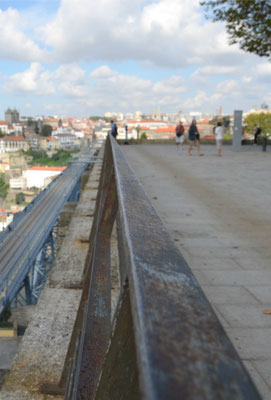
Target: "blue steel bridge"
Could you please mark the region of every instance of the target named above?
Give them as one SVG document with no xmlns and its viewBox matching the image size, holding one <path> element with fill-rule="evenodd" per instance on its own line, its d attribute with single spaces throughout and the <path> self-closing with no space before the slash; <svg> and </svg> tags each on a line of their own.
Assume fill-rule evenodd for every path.
<svg viewBox="0 0 271 400">
<path fill-rule="evenodd" d="M 56 236 L 54 233 L 59 214 L 64 205 L 68 201 L 77 201 L 79 197 L 81 177 L 91 161 L 93 162 L 96 149 L 93 147 L 86 152 L 82 153 L 70 163 L 66 170 L 54 179 L 49 186 L 38 195 L 14 220 L 5 231 L 0 234 L 0 319 L 8 307 L 16 300 L 20 299 L 23 287 L 26 290 L 23 297 L 26 304 L 36 304 L 41 291 L 45 284 L 48 269 L 54 259 L 54 253 Z"/>
</svg>

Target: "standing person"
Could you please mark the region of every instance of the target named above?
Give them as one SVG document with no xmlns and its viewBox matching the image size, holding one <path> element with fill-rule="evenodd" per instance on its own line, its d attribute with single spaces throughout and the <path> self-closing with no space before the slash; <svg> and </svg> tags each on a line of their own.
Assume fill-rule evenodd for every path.
<svg viewBox="0 0 271 400">
<path fill-rule="evenodd" d="M 255 125 L 254 140 L 254 144 L 257 144 L 257 136 L 261 134 L 261 129 L 260 127 Z"/>
<path fill-rule="evenodd" d="M 111 132 L 112 136 L 116 139 L 118 134 L 118 131 L 116 123 L 115 124 L 113 120 L 109 121 L 111 122 Z"/>
<path fill-rule="evenodd" d="M 94 126 L 92 133 L 92 145 L 94 146 L 96 142 L 96 129 Z"/>
<path fill-rule="evenodd" d="M 193 120 L 189 128 L 188 134 L 189 140 L 188 155 L 191 156 L 191 152 L 192 146 L 196 146 L 198 153 L 199 156 L 204 155 L 200 153 L 200 149 L 199 138 L 200 138 L 198 129 L 196 124 L 196 120 Z"/>
<path fill-rule="evenodd" d="M 185 130 L 183 125 L 181 121 L 180 121 L 178 125 L 177 125 L 175 129 L 176 135 L 176 142 L 177 148 L 182 149 L 183 149 L 184 143 L 184 132 Z"/>
<path fill-rule="evenodd" d="M 218 153 L 218 156 L 221 156 L 222 154 L 222 147 L 224 132 L 224 128 L 222 126 L 221 122 L 217 122 L 217 127 L 215 128 L 216 142 L 217 149 Z"/>
</svg>

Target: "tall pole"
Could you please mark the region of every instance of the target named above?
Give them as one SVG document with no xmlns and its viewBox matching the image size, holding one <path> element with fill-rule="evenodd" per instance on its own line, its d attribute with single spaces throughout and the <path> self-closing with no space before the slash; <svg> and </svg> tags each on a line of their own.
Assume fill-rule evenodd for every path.
<svg viewBox="0 0 271 400">
<path fill-rule="evenodd" d="M 234 128 L 232 146 L 232 150 L 235 151 L 241 151 L 242 147 L 242 111 L 238 110 L 235 110 L 234 113 Z"/>
</svg>

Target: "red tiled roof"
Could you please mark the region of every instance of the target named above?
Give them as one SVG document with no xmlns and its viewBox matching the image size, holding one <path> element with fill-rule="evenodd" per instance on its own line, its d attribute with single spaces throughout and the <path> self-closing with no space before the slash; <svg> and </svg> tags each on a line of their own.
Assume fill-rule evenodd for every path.
<svg viewBox="0 0 271 400">
<path fill-rule="evenodd" d="M 68 167 L 62 167 L 46 166 L 34 166 L 27 169 L 29 170 L 46 171 L 63 171 Z"/>
<path fill-rule="evenodd" d="M 175 132 L 175 127 L 173 126 L 169 126 L 167 127 L 161 127 L 156 129 L 155 132 Z"/>
<path fill-rule="evenodd" d="M 6 136 L 1 139 L 7 140 L 16 141 L 25 141 L 25 138 L 22 136 Z"/>
</svg>

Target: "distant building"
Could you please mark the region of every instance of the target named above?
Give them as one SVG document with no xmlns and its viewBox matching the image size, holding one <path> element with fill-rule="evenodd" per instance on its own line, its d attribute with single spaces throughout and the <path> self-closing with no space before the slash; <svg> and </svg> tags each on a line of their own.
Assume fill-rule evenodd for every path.
<svg viewBox="0 0 271 400">
<path fill-rule="evenodd" d="M 11 189 L 21 189 L 23 190 L 27 188 L 27 182 L 26 177 L 21 176 L 21 177 L 16 178 L 12 178 L 9 180 L 9 184 Z"/>
<path fill-rule="evenodd" d="M 0 153 L 13 152 L 14 152 L 24 149 L 22 150 L 26 150 L 30 147 L 29 146 L 27 142 L 23 136 L 6 136 L 2 138 L 0 138 Z"/>
<path fill-rule="evenodd" d="M 60 134 L 54 135 L 51 137 L 57 138 L 59 142 L 59 147 L 66 148 L 73 148 L 78 146 L 78 141 L 76 135 L 68 133 L 64 133 Z"/>
<path fill-rule="evenodd" d="M 5 120 L 9 122 L 11 124 L 19 122 L 19 113 L 14 107 L 14 110 L 12 110 L 9 108 L 8 108 L 5 113 Z"/>
<path fill-rule="evenodd" d="M 7 134 L 9 133 L 9 122 L 7 121 L 0 121 L 0 129 L 2 133 Z"/>
<path fill-rule="evenodd" d="M 58 136 L 50 136 L 46 137 L 41 137 L 41 143 L 40 141 L 41 149 L 46 151 L 55 150 L 59 148 L 59 139 L 56 137 Z"/>
<path fill-rule="evenodd" d="M 24 171 L 24 176 L 26 179 L 26 184 L 28 189 L 33 188 L 31 187 L 41 188 L 46 187 L 49 182 L 48 178 L 51 178 L 51 180 L 55 177 L 63 172 L 66 168 L 67 167 L 56 167 L 38 166 L 34 166 Z"/>
<path fill-rule="evenodd" d="M 40 136 L 32 132 L 26 131 L 25 133 L 25 137 L 26 141 L 31 149 L 38 150 L 39 150 L 40 146 L 40 142 L 41 140 Z"/>
<path fill-rule="evenodd" d="M 58 125 L 59 119 L 57 118 L 47 118 L 43 119 L 43 125 L 49 125 L 53 128 L 58 128 L 59 124 Z"/>
</svg>

